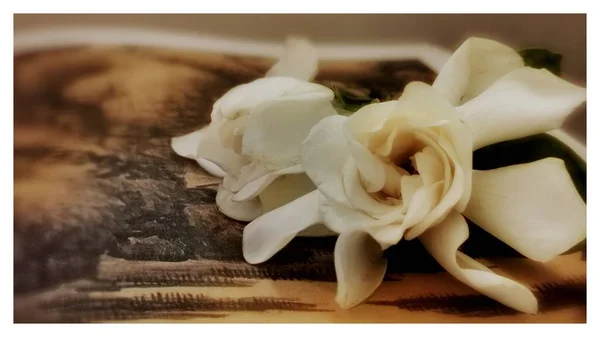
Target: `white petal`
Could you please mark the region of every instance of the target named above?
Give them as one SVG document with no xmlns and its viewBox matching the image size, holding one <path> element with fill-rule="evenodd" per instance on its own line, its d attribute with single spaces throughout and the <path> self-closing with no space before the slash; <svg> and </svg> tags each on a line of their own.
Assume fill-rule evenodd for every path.
<svg viewBox="0 0 600 337">
<path fill-rule="evenodd" d="M 381 227 L 375 227 L 369 228 L 368 232 L 382 247 L 382 249 L 386 249 L 400 242 L 404 235 L 405 231 L 408 226 L 401 222 L 396 223 L 392 223 Z"/>
<path fill-rule="evenodd" d="M 301 98 L 279 99 L 257 106 L 249 115 L 243 138 L 243 153 L 248 156 L 254 161 L 260 162 L 267 167 L 275 170 L 297 164 L 299 159 L 300 146 L 305 139 L 312 127 L 316 125 L 323 118 L 337 114 L 331 103 L 329 98 L 320 94 L 308 94 Z"/>
<path fill-rule="evenodd" d="M 259 164 L 255 162 L 251 162 L 237 169 L 229 172 L 224 178 L 222 182 L 225 188 L 232 192 L 237 193 L 245 186 L 250 182 L 258 179 L 272 172 L 272 171 Z"/>
<path fill-rule="evenodd" d="M 459 105 L 480 94 L 497 80 L 511 71 L 524 66 L 524 62 L 519 54 L 509 47 L 495 41 L 481 38 L 469 38 L 457 49 L 444 66 L 432 86 L 439 91 L 455 106 Z"/>
<path fill-rule="evenodd" d="M 397 101 L 391 101 L 366 105 L 350 116 L 346 125 L 347 132 L 355 139 L 361 143 L 371 142 L 374 149 L 386 144 L 382 144 L 394 130 L 398 129 L 398 134 L 410 133 L 411 128 L 419 128 L 440 125 L 449 120 L 457 119 L 460 117 L 453 106 L 436 90 L 423 82 L 411 82 L 406 86 L 402 95 Z M 401 142 L 395 146 L 403 146 Z"/>
<path fill-rule="evenodd" d="M 319 191 L 323 194 L 323 196 L 338 204 L 348 208 L 353 208 L 353 207 L 346 196 L 346 192 L 343 185 L 342 177 L 338 178 L 340 179 L 330 181 L 322 184 L 318 186 Z"/>
<path fill-rule="evenodd" d="M 271 172 L 259 178 L 249 182 L 238 191 L 233 198 L 234 201 L 241 201 L 250 199 L 256 197 L 270 185 L 274 180 L 283 175 L 303 173 L 303 169 L 301 165 L 295 165 L 279 170 Z"/>
<path fill-rule="evenodd" d="M 258 199 L 254 199 L 238 202 L 232 200 L 234 193 L 228 190 L 221 185 L 217 191 L 216 202 L 218 209 L 224 214 L 229 217 L 239 221 L 251 221 L 262 215 L 262 207 L 260 202 Z"/>
<path fill-rule="evenodd" d="M 586 238 L 586 204 L 579 195 L 562 160 L 555 158 L 547 158 L 532 163 L 510 166 L 488 171 L 474 171 L 472 197 L 464 214 L 471 220 L 530 259 L 545 262 L 566 251 Z"/>
<path fill-rule="evenodd" d="M 307 39 L 291 37 L 287 39 L 284 52 L 277 63 L 266 73 L 265 77 L 282 76 L 292 77 L 303 80 L 310 81 L 314 78 L 318 70 L 318 56 L 316 48 Z"/>
<path fill-rule="evenodd" d="M 431 154 L 435 154 L 441 166 L 441 174 L 439 172 L 437 176 L 441 175 L 444 185 L 443 192 L 446 193 L 450 187 L 452 176 L 452 167 L 450 161 L 449 155 L 446 150 L 440 145 L 441 138 L 439 134 L 430 129 L 422 129 L 415 132 L 414 137 L 426 146 L 421 150 L 423 151 L 428 148 Z M 427 172 L 426 168 L 424 174 L 430 175 L 434 172 Z M 417 167 L 416 155 L 413 165 Z M 434 177 L 430 177 L 426 180 L 431 181 Z M 458 121 L 452 121 L 448 123 L 453 123 Z M 426 178 L 422 177 L 425 183 Z"/>
<path fill-rule="evenodd" d="M 344 137 L 343 126 L 348 117 L 336 115 L 325 118 L 319 122 L 311 129 L 300 150 L 300 162 L 307 174 L 318 187 L 323 184 L 337 180 L 341 185 L 341 175 L 344 164 L 350 153 Z"/>
<path fill-rule="evenodd" d="M 540 133 L 559 128 L 567 116 L 586 100 L 586 90 L 563 80 L 544 69 L 520 68 L 510 73 L 499 80 L 479 96 L 459 107 L 459 111 L 464 115 L 463 119 L 471 126 L 474 136 L 474 145 L 473 150 L 495 143 L 519 138 Z"/>
<path fill-rule="evenodd" d="M 314 191 L 284 206 L 267 213 L 261 216 L 246 226 L 243 233 L 243 255 L 247 262 L 253 264 L 261 263 L 269 259 L 285 246 L 300 232 L 311 226 L 323 222 L 319 208 L 319 191 Z"/>
<path fill-rule="evenodd" d="M 201 158 L 197 158 L 196 160 L 199 165 L 210 174 L 214 176 L 222 178 L 226 176 L 226 172 L 222 169 L 216 164 L 208 160 Z"/>
<path fill-rule="evenodd" d="M 472 172 L 471 168 L 466 170 L 461 167 L 455 150 L 453 144 L 450 144 L 446 138 L 443 137 L 439 139 L 439 145 L 450 158 L 454 166 L 452 178 L 446 175 L 450 172 L 449 168 L 445 170 L 444 190 L 441 198 L 432 210 L 426 215 L 424 219 L 415 226 L 409 229 L 405 236 L 408 241 L 422 234 L 428 228 L 436 225 L 440 222 L 454 209 L 458 208 L 461 201 L 465 199 L 464 195 L 470 195 L 470 186 L 465 186 L 465 171 Z M 452 183 L 448 184 L 449 180 Z"/>
<path fill-rule="evenodd" d="M 401 194 L 402 186 L 401 182 L 403 176 L 408 176 L 410 175 L 407 171 L 402 168 L 390 163 L 385 163 L 384 167 L 386 178 L 385 184 L 381 192 L 388 194 L 386 195 L 391 196 L 395 199 L 399 199 L 393 203 L 395 204 L 399 204 L 401 200 Z"/>
<path fill-rule="evenodd" d="M 369 234 L 359 231 L 341 233 L 336 243 L 334 255 L 335 266 L 338 286 L 337 291 L 336 302 L 343 308 L 350 308 L 359 304 L 370 296 L 382 282 L 387 268 L 387 261 L 383 256 L 382 248 Z"/>
<path fill-rule="evenodd" d="M 452 275 L 462 282 L 489 297 L 499 302 L 517 310 L 528 313 L 536 313 L 538 309 L 537 300 L 531 291 L 524 286 L 514 281 L 496 274 L 480 263 L 461 253 L 458 249 L 468 237 L 468 226 L 463 217 L 458 212 L 452 212 L 442 223 L 429 229 L 420 236 L 420 240 L 433 257 Z"/>
<path fill-rule="evenodd" d="M 239 159 L 237 155 L 230 150 L 223 148 L 214 126 L 210 125 L 201 129 L 188 134 L 172 138 L 171 142 L 171 146 L 178 155 L 188 158 L 196 160 L 201 167 L 211 174 L 220 177 L 224 177 L 225 173 L 223 169 L 233 166 L 239 165 Z"/>
<path fill-rule="evenodd" d="M 362 141 L 362 136 L 369 133 L 373 133 L 377 134 L 386 124 L 391 115 L 394 111 L 398 101 L 393 100 L 380 103 L 369 104 L 362 107 L 348 118 L 346 125 L 347 130 L 357 139 Z"/>
<path fill-rule="evenodd" d="M 196 159 L 200 158 L 208 160 L 216 164 L 226 172 L 239 169 L 245 162 L 244 158 L 237 154 L 233 149 L 225 147 L 221 141 L 221 137 L 217 128 L 210 127 L 208 132 L 201 139 L 197 149 Z"/>
<path fill-rule="evenodd" d="M 366 143 L 366 147 L 370 149 L 372 153 L 376 154 L 383 158 L 396 158 L 392 154 L 396 147 L 401 146 L 406 142 L 410 142 L 411 138 L 410 132 L 404 132 L 400 129 L 401 125 L 397 125 L 391 132 L 386 132 L 387 130 L 381 132 L 376 134 L 372 134 L 368 139 Z M 401 137 L 403 139 L 398 142 L 396 140 Z M 385 138 L 387 135 L 387 139 Z"/>
<path fill-rule="evenodd" d="M 244 114 L 239 116 L 234 119 L 225 119 L 218 124 L 217 128 L 220 141 L 223 147 L 232 151 L 239 155 L 242 153 L 242 141 L 248 118 L 248 114 Z"/>
<path fill-rule="evenodd" d="M 240 85 L 233 88 L 218 100 L 218 104 L 215 104 L 215 108 L 225 119 L 233 120 L 246 113 L 257 105 L 266 101 L 272 100 L 282 96 L 287 92 L 291 91 L 298 86 L 305 82 L 289 77 L 271 77 L 269 78 L 261 78 L 249 83 Z"/>
<path fill-rule="evenodd" d="M 171 146 L 174 151 L 180 156 L 192 159 L 196 159 L 196 155 L 199 144 L 204 135 L 208 133 L 209 125 L 203 128 L 181 136 L 171 138 Z"/>
<path fill-rule="evenodd" d="M 243 182 L 236 191 L 239 191 L 243 186 L 249 182 L 260 178 L 272 172 L 272 171 L 267 168 L 259 163 L 255 162 L 249 162 L 248 164 L 243 166 L 240 171 L 239 177 L 241 178 Z M 292 171 L 298 168 L 297 167 L 293 167 Z"/>
<path fill-rule="evenodd" d="M 316 189 L 314 183 L 304 174 L 292 174 L 280 176 L 275 180 L 265 189 L 261 192 L 259 196 L 262 206 L 263 212 L 265 213 L 289 203 L 306 194 L 315 190 Z"/>
<path fill-rule="evenodd" d="M 443 182 L 440 181 L 432 185 L 424 185 L 415 192 L 412 197 L 409 204 L 405 205 L 407 206 L 406 216 L 404 219 L 403 224 L 408 228 L 413 226 L 422 221 L 434 208 L 439 202 L 443 188 Z M 406 238 L 410 240 L 416 236 L 414 235 L 408 235 L 411 231 L 408 232 Z"/>
<path fill-rule="evenodd" d="M 431 126 L 441 125 L 450 120 L 455 120 L 460 117 L 451 103 L 437 90 L 429 85 L 422 82 L 411 82 L 405 87 L 402 95 L 398 100 L 395 109 L 395 114 L 405 117 L 414 128 L 421 128 Z"/>
<path fill-rule="evenodd" d="M 409 204 L 412 198 L 417 190 L 424 185 L 422 178 L 418 175 L 411 175 L 409 176 L 403 176 L 401 179 L 401 194 L 404 204 Z"/>
<path fill-rule="evenodd" d="M 473 146 L 472 131 L 468 124 L 460 121 L 446 123 L 442 128 L 441 139 L 440 145 L 446 152 L 450 154 L 455 167 L 461 167 L 463 174 L 463 182 L 462 195 L 454 208 L 461 213 L 465 208 L 470 198 L 472 179 Z"/>
<path fill-rule="evenodd" d="M 402 207 L 394 207 L 392 211 L 376 218 L 370 216 L 365 213 L 350 207 L 347 207 L 328 198 L 321 194 L 320 206 L 324 219 L 324 223 L 332 232 L 341 233 L 358 230 L 367 232 L 384 247 L 386 248 L 397 243 L 401 240 L 406 227 L 402 222 L 404 218 L 404 211 Z"/>
<path fill-rule="evenodd" d="M 396 206 L 378 201 L 366 192 L 362 185 L 357 165 L 353 158 L 349 158 L 346 162 L 343 171 L 343 183 L 345 195 L 351 206 L 356 209 L 375 217 L 378 215 L 387 213 L 393 210 Z"/>
<path fill-rule="evenodd" d="M 321 193 L 320 196 L 320 208 L 324 218 L 324 224 L 330 229 L 335 232 L 340 233 L 353 230 L 359 230 L 376 224 L 378 220 L 362 212 L 350 207 L 347 207 L 342 204 L 337 202 Z"/>
<path fill-rule="evenodd" d="M 437 152 L 431 147 L 427 146 L 420 152 L 416 153 L 414 156 L 417 170 L 421 176 L 425 185 L 431 185 L 439 181 L 444 181 L 444 173 L 445 169 L 441 159 Z"/>
<path fill-rule="evenodd" d="M 345 133 L 345 137 L 351 154 L 354 158 L 360 174 L 362 182 L 366 191 L 371 193 L 382 190 L 385 185 L 386 179 L 384 163 L 361 144 L 353 138 L 350 133 Z"/>
</svg>

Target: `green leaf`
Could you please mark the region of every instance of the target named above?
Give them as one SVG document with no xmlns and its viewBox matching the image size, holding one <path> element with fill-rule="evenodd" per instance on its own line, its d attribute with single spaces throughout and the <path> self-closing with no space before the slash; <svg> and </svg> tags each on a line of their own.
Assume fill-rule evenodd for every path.
<svg viewBox="0 0 600 337">
<path fill-rule="evenodd" d="M 560 76 L 561 68 L 562 55 L 545 49 L 539 49 L 535 48 L 533 49 L 528 49 L 520 51 L 519 53 L 522 57 L 525 63 L 525 65 L 533 68 L 540 69 L 544 68 L 548 70 L 558 76 Z"/>
<path fill-rule="evenodd" d="M 370 95 L 370 90 L 366 89 L 355 89 L 345 88 L 334 85 L 332 85 L 332 89 L 334 93 L 334 99 L 333 104 L 340 114 L 346 115 L 350 115 L 357 111 L 364 106 L 373 103 L 379 102 L 378 98 L 372 98 Z"/>
</svg>

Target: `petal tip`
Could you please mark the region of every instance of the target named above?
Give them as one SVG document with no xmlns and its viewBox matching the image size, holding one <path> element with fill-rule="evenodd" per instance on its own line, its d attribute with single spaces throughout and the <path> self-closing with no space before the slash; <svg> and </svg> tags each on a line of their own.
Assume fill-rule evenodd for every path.
<svg viewBox="0 0 600 337">
<path fill-rule="evenodd" d="M 350 309 L 358 305 L 360 302 L 353 301 L 349 301 L 344 295 L 338 294 L 335 299 L 336 304 L 341 308 L 345 310 Z"/>
<path fill-rule="evenodd" d="M 180 136 L 172 137 L 170 141 L 170 145 L 174 152 L 180 156 L 192 159 L 195 159 L 195 155 L 197 146 L 197 141 L 196 143 L 197 137 L 192 133 Z"/>
<path fill-rule="evenodd" d="M 222 178 L 226 177 L 226 172 L 220 167 L 215 163 L 203 158 L 197 158 L 196 160 L 199 165 L 206 171 L 210 174 L 217 177 Z"/>
<path fill-rule="evenodd" d="M 244 258 L 247 263 L 254 265 L 262 263 L 268 260 L 271 257 L 255 253 L 262 250 L 256 248 L 261 245 L 256 245 L 256 239 L 250 233 L 252 223 L 247 225 L 244 229 L 243 233 L 242 246 L 242 253 Z"/>
<path fill-rule="evenodd" d="M 531 294 L 531 299 L 525 303 L 524 303 L 522 307 L 516 308 L 518 310 L 524 313 L 534 315 L 539 313 L 539 305 L 537 300 L 533 294 Z"/>
</svg>

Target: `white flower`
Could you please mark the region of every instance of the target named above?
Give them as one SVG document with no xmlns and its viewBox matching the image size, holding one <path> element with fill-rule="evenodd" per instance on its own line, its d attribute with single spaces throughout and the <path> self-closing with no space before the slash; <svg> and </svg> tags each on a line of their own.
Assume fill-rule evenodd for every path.
<svg viewBox="0 0 600 337">
<path fill-rule="evenodd" d="M 319 222 L 339 234 L 334 253 L 338 287 L 336 300 L 341 307 L 351 307 L 363 301 L 380 285 L 388 263 L 383 257 L 383 250 L 401 240 L 418 238 L 439 264 L 459 280 L 491 298 L 520 311 L 532 313 L 537 311 L 537 300 L 528 288 L 496 273 L 457 250 L 469 235 L 464 215 L 530 259 L 545 262 L 564 252 L 585 238 L 585 203 L 578 194 L 561 159 L 549 158 L 530 163 L 485 171 L 472 170 L 472 152 L 481 147 L 498 142 L 520 138 L 558 128 L 566 117 L 585 100 L 585 90 L 562 80 L 547 71 L 525 67 L 519 54 L 498 42 L 473 38 L 466 41 L 453 55 L 441 71 L 432 87 L 422 83 L 409 83 L 399 100 L 368 105 L 349 117 L 333 116 L 325 118 L 312 129 L 301 148 L 301 164 L 318 189 L 258 218 L 244 229 L 244 257 L 251 263 L 259 263 L 268 259 L 284 246 L 299 232 Z"/>
<path fill-rule="evenodd" d="M 209 173 L 224 178 L 219 187 L 216 200 L 220 210 L 228 216 L 241 221 L 251 221 L 262 214 L 315 189 L 314 185 L 303 172 L 299 162 L 299 147 L 311 128 L 324 117 L 337 114 L 331 104 L 334 94 L 329 88 L 310 82 L 317 70 L 317 53 L 306 40 L 290 39 L 283 57 L 267 72 L 267 77 L 235 87 L 214 103 L 211 115 L 211 123 L 203 129 L 172 139 L 172 146 L 175 152 L 182 156 L 194 159 Z"/>
</svg>

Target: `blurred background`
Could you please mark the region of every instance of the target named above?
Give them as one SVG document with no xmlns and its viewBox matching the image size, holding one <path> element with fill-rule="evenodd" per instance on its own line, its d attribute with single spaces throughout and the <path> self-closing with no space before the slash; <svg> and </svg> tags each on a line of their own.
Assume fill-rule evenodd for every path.
<svg viewBox="0 0 600 337">
<path fill-rule="evenodd" d="M 63 28 L 89 26 L 152 28 L 186 33 L 222 36 L 231 38 L 279 42 L 287 35 L 304 35 L 317 42 L 330 43 L 390 44 L 406 42 L 427 42 L 451 49 L 456 48 L 467 36 L 477 36 L 493 38 L 521 49 L 537 47 L 548 49 L 563 55 L 562 69 L 563 77 L 582 86 L 586 86 L 586 14 L 387 14 L 368 15 L 356 14 L 278 14 L 274 15 L 262 14 L 71 14 L 15 14 L 14 19 L 15 34 L 51 27 Z M 564 127 L 585 143 L 585 106 L 568 120 Z"/>
</svg>

